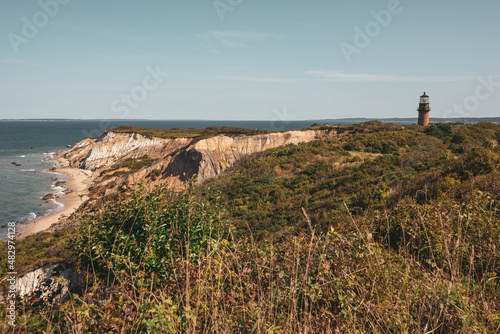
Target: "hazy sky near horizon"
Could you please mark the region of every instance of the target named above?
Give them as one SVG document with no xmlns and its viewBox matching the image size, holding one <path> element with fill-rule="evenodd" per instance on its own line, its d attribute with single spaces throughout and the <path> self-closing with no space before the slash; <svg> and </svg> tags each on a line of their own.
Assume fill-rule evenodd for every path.
<svg viewBox="0 0 500 334">
<path fill-rule="evenodd" d="M 419 96 L 425 91 L 430 95 L 432 117 L 500 117 L 500 19 L 500 2 L 496 0 L 471 1 L 389 0 L 356 1 L 232 0 L 177 1 L 165 0 L 120 1 L 74 0 L 4 0 L 0 6 L 0 74 L 0 118 L 169 119 L 297 120 L 360 117 L 379 118 L 416 116 Z"/>
</svg>

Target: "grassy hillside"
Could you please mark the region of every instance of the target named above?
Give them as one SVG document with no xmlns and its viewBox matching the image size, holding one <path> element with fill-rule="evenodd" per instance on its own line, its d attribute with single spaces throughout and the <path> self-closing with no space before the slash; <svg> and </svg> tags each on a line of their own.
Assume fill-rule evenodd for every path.
<svg viewBox="0 0 500 334">
<path fill-rule="evenodd" d="M 499 151 L 497 142 L 500 138 L 499 127 L 491 124 L 465 125 L 440 125 L 432 126 L 423 131 L 414 127 L 372 124 L 359 133 L 339 141 L 317 141 L 302 145 L 279 148 L 255 155 L 240 163 L 223 177 L 212 182 L 210 186 L 220 189 L 228 203 L 227 207 L 231 217 L 240 229 L 245 230 L 247 225 L 251 226 L 253 232 L 260 234 L 279 233 L 290 226 L 303 222 L 301 207 L 306 209 L 318 229 L 325 232 L 330 225 L 342 224 L 350 214 L 363 215 L 374 211 L 392 209 L 402 198 L 409 197 L 421 204 L 452 197 L 458 200 L 475 189 L 495 193 L 498 189 L 489 180 L 495 180 L 498 175 Z"/>
<path fill-rule="evenodd" d="M 148 129 L 131 126 L 120 126 L 106 131 L 108 132 L 123 133 L 138 133 L 145 136 L 163 138 L 195 138 L 198 140 L 205 138 L 207 138 L 221 134 L 234 135 L 252 135 L 270 133 L 266 130 L 255 130 L 243 128 L 231 127 L 225 127 L 215 126 L 204 129 L 197 129 L 191 128 L 186 130 L 178 128 L 164 129 Z"/>
<path fill-rule="evenodd" d="M 69 301 L 48 306 L 26 300 L 24 309 L 18 316 L 18 332 L 71 332 L 244 333 L 402 333 L 406 332 L 445 333 L 500 333 L 500 127 L 489 123 L 471 125 L 455 124 L 437 124 L 426 128 L 371 122 L 355 126 L 357 133 L 338 141 L 320 141 L 270 150 L 245 159 L 220 178 L 202 186 L 194 186 L 177 198 L 160 187 L 148 193 L 139 185 L 133 191 L 81 218 L 78 233 L 60 233 L 77 259 L 76 266 L 86 275 L 80 290 L 73 293 Z M 39 242 L 32 238 L 30 247 L 44 249 L 48 240 L 41 238 Z"/>
</svg>

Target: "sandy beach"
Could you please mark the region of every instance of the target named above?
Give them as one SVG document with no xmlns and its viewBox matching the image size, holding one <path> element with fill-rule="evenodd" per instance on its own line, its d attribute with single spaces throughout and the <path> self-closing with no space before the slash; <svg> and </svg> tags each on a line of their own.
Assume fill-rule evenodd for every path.
<svg viewBox="0 0 500 334">
<path fill-rule="evenodd" d="M 58 161 L 61 167 L 55 171 L 65 174 L 68 179 L 65 184 L 70 190 L 71 192 L 56 200 L 64 204 L 64 208 L 60 211 L 50 215 L 41 218 L 26 224 L 20 232 L 17 238 L 22 239 L 28 236 L 45 230 L 58 222 L 62 218 L 67 218 L 76 211 L 83 202 L 87 200 L 88 188 L 91 178 L 91 172 L 75 168 L 68 167 L 68 163 L 65 159 L 57 158 Z M 84 195 L 81 199 L 79 195 Z"/>
</svg>

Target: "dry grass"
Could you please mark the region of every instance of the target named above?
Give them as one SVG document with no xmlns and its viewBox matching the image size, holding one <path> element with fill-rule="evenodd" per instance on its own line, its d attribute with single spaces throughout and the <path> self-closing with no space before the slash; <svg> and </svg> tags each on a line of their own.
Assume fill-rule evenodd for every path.
<svg viewBox="0 0 500 334">
<path fill-rule="evenodd" d="M 179 258 L 174 280 L 167 284 L 160 283 L 153 273 L 149 275 L 142 271 L 122 273 L 115 282 L 92 281 L 96 277 L 89 267 L 87 289 L 83 294 L 72 294 L 72 300 L 52 309 L 29 310 L 19 315 L 17 333 L 39 332 L 50 333 L 68 332 L 73 333 L 109 332 L 114 333 L 412 333 L 496 333 L 500 329 L 499 276 L 486 276 L 478 280 L 455 263 L 452 254 L 448 254 L 444 268 L 429 269 L 413 259 L 409 251 L 402 249 L 396 251 L 388 249 L 373 239 L 374 226 L 363 221 L 353 219 L 345 223 L 349 228 L 339 232 L 332 228 L 326 234 L 318 234 L 310 224 L 310 230 L 274 243 L 256 243 L 252 237 L 231 241 L 224 239 L 215 240 L 209 253 L 204 254 L 199 265 L 193 265 L 185 259 Z M 456 245 L 445 245 L 448 251 Z"/>
</svg>

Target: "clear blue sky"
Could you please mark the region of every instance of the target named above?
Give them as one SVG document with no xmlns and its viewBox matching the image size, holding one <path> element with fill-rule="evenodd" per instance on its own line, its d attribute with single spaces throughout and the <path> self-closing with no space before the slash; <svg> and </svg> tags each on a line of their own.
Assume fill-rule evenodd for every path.
<svg viewBox="0 0 500 334">
<path fill-rule="evenodd" d="M 375 0 L 369 1 L 219 0 L 219 14 L 212 0 L 195 1 L 147 0 L 66 0 L 55 9 L 53 0 L 40 1 L 51 5 L 44 11 L 39 1 L 2 0 L 0 15 L 1 42 L 0 47 L 0 118 L 71 118 L 100 119 L 114 118 L 179 119 L 274 119 L 277 111 L 290 119 L 316 119 L 358 117 L 382 118 L 415 116 L 419 97 L 425 90 L 430 96 L 433 117 L 469 117 L 500 116 L 500 42 L 499 0 L 465 1 L 400 0 Z M 158 85 L 148 74 L 157 67 L 170 74 Z M 355 42 L 356 27 L 371 34 L 369 46 L 364 40 Z M 371 13 L 392 10 L 391 18 L 382 15 L 380 25 Z M 344 53 L 347 44 L 358 50 L 347 58 Z M 468 106 L 460 112 L 451 110 L 454 104 Z M 36 35 L 26 27 L 27 21 L 38 29 Z M 132 102 L 125 102 L 122 96 L 133 92 Z M 487 87 L 478 80 L 482 77 L 493 82 Z M 142 84 L 145 76 L 148 90 Z"/>
</svg>

